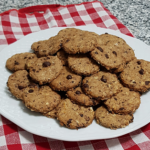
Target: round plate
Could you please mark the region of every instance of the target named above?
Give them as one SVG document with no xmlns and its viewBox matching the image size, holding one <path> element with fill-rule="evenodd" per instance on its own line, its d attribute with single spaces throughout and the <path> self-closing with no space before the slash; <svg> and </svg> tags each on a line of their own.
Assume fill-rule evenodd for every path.
<svg viewBox="0 0 150 150">
<path fill-rule="evenodd" d="M 31 44 L 34 42 L 47 39 L 57 34 L 60 30 L 65 28 L 59 27 L 61 28 L 53 28 L 34 33 L 30 34 L 26 36 L 20 40 L 10 45 L 3 49 L 0 53 L 0 93 L 0 113 L 5 117 L 19 126 L 31 133 L 45 137 L 61 140 L 70 141 L 79 141 L 99 139 L 105 139 L 117 137 L 126 134 L 135 130 L 149 123 L 150 117 L 148 114 L 150 114 L 150 108 L 149 110 L 150 102 L 150 91 L 141 96 L 141 104 L 138 110 L 134 114 L 134 121 L 128 126 L 124 128 L 113 130 L 103 127 L 99 125 L 94 121 L 90 126 L 77 130 L 73 130 L 65 128 L 60 126 L 57 120 L 52 119 L 44 116 L 39 113 L 33 112 L 26 108 L 22 102 L 18 100 L 11 96 L 10 92 L 8 90 L 6 83 L 8 78 L 11 74 L 5 67 L 6 60 L 13 55 L 17 53 L 26 52 L 31 51 Z M 98 34 L 109 33 L 118 36 L 122 38 L 134 49 L 136 57 L 139 59 L 144 59 L 150 61 L 150 47 L 139 40 L 125 35 L 113 30 L 89 26 L 82 26 L 78 27 L 75 27 L 80 29 L 94 32 Z"/>
</svg>

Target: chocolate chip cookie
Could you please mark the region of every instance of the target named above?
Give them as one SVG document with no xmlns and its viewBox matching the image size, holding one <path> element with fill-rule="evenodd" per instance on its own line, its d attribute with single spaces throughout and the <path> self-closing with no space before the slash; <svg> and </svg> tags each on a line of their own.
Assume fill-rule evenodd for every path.
<svg viewBox="0 0 150 150">
<path fill-rule="evenodd" d="M 98 124 L 99 124 L 107 128 L 114 129 L 122 128 L 127 126 L 128 124 L 129 126 L 129 123 L 133 122 L 133 115 L 128 115 L 130 114 L 125 115 L 113 114 L 108 111 L 105 107 L 102 106 L 98 108 L 95 112 L 95 118 Z"/>
<path fill-rule="evenodd" d="M 57 77 L 60 73 L 62 69 L 62 64 L 60 60 L 57 56 L 48 56 L 46 57 L 42 57 L 37 59 L 32 66 L 31 65 L 29 72 L 30 70 L 29 74 L 32 79 L 37 82 L 41 85 L 47 83 L 49 83 Z"/>
<path fill-rule="evenodd" d="M 18 99 L 22 99 L 22 95 L 25 88 L 29 86 L 31 82 L 30 81 L 28 77 L 28 72 L 25 70 L 19 70 L 13 73 L 13 74 L 9 76 L 8 80 L 7 85 L 9 89 L 9 90 L 12 94 L 14 96 Z"/>
<path fill-rule="evenodd" d="M 146 92 L 149 88 L 150 90 L 150 62 L 145 60 L 139 59 L 134 59 L 134 60 L 128 63 L 126 67 L 120 75 L 120 79 L 121 79 L 123 84 L 132 90 L 140 92 Z"/>
<path fill-rule="evenodd" d="M 122 92 L 120 92 L 116 95 L 109 99 L 104 102 L 105 105 L 107 106 L 108 110 L 112 112 L 112 113 L 123 114 L 133 114 L 136 110 L 137 109 L 139 108 L 141 102 L 140 99 L 140 94 L 137 92 L 131 91 L 127 88 L 123 87 L 121 91 Z"/>
<path fill-rule="evenodd" d="M 122 52 L 116 47 L 113 45 L 98 45 L 91 53 L 91 57 L 98 63 L 105 67 L 108 70 L 117 69 L 123 64 L 125 64 L 125 60 L 122 56 Z"/>
<path fill-rule="evenodd" d="M 67 91 L 67 95 L 70 100 L 74 103 L 76 103 L 80 105 L 87 106 L 94 106 L 100 103 L 100 102 L 95 99 L 88 97 L 90 96 L 85 95 L 81 88 L 82 87 L 78 87 L 69 91 Z"/>
<path fill-rule="evenodd" d="M 81 30 L 80 32 L 76 32 L 76 34 L 67 39 L 63 42 L 63 47 L 66 53 L 72 54 L 81 53 L 86 53 L 94 50 L 94 48 L 97 44 L 97 40 L 95 35 L 92 32 L 84 31 Z"/>
<path fill-rule="evenodd" d="M 14 72 L 20 70 L 25 70 L 26 68 L 26 64 L 29 59 L 30 61 L 36 59 L 37 57 L 34 53 L 24 52 L 26 53 L 22 53 L 16 54 L 9 58 L 6 63 L 6 68 L 9 69 L 9 70 Z"/>
<path fill-rule="evenodd" d="M 112 97 L 113 95 L 117 94 L 122 86 L 119 81 L 116 75 L 117 74 L 112 74 L 108 72 L 105 72 L 101 71 L 97 73 L 93 75 L 92 75 L 89 77 L 84 78 L 82 84 L 82 88 L 86 94 L 96 99 L 101 100 L 105 100 Z"/>
<path fill-rule="evenodd" d="M 59 94 L 54 91 L 48 86 L 41 86 L 40 88 L 37 86 L 30 86 L 25 89 L 22 98 L 23 96 L 23 102 L 24 102 L 26 107 L 30 109 L 32 111 L 40 112 L 43 113 L 47 113 L 57 107 L 57 106 L 61 100 L 61 98 Z"/>
<path fill-rule="evenodd" d="M 68 128 L 73 129 L 77 129 L 89 126 L 92 122 L 94 118 L 94 112 L 92 107 L 88 107 L 80 106 L 76 104 L 73 104 L 69 99 L 65 99 L 65 100 L 61 102 L 61 105 L 59 109 L 57 114 L 57 118 L 59 121 L 60 125 L 65 126 Z"/>
<path fill-rule="evenodd" d="M 122 55 L 124 59 L 125 57 L 125 61 L 128 62 L 134 59 L 135 59 L 135 57 L 134 50 L 127 44 L 125 40 L 117 36 L 109 34 L 103 34 L 101 35 L 97 38 L 98 42 L 99 47 L 100 46 L 102 45 L 106 45 L 110 44 L 108 45 L 113 45 L 121 51 L 122 51 Z"/>
<path fill-rule="evenodd" d="M 68 90 L 77 86 L 81 83 L 82 78 L 81 76 L 76 74 L 71 71 L 68 67 L 64 66 L 59 76 L 55 79 L 49 84 L 52 89 L 58 91 L 68 91 Z"/>
<path fill-rule="evenodd" d="M 95 61 L 86 54 L 78 54 L 74 55 L 69 55 L 68 58 L 68 65 L 70 69 L 71 67 L 71 70 L 77 74 L 81 75 L 88 76 L 92 74 L 96 73 L 100 70 L 100 66 L 98 65 L 96 61 Z"/>
<path fill-rule="evenodd" d="M 35 42 L 32 44 L 31 49 L 34 50 L 38 57 L 44 57 L 46 56 L 55 54 L 61 47 L 62 43 L 62 39 L 58 36 L 57 35 L 50 38 L 47 40 Z"/>
</svg>

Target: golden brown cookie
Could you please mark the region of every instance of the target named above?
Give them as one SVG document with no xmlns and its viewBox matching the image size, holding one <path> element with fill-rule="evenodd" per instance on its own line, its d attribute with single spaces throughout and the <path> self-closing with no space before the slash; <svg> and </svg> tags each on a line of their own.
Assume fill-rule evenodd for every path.
<svg viewBox="0 0 150 150">
<path fill-rule="evenodd" d="M 24 102 L 26 107 L 30 109 L 32 111 L 40 112 L 43 113 L 47 113 L 57 107 L 57 106 L 61 100 L 61 98 L 59 94 L 54 91 L 48 86 L 41 86 L 40 88 L 37 86 L 31 86 L 27 87 L 24 91 L 23 96 L 23 102 Z"/>
<path fill-rule="evenodd" d="M 75 55 L 69 55 L 68 58 L 68 65 L 71 70 L 77 74 L 87 76 L 91 75 L 98 72 L 100 70 L 100 66 L 98 65 L 96 61 L 95 61 L 86 54 L 77 54 Z"/>
<path fill-rule="evenodd" d="M 71 36 L 64 41 L 63 43 L 63 47 L 65 52 L 71 54 L 82 53 L 86 53 L 94 50 L 94 48 L 97 44 L 97 42 L 95 34 L 94 34 L 91 32 L 81 30 L 80 32 L 76 32 L 73 36 Z M 71 30 L 70 32 L 72 32 Z"/>
<path fill-rule="evenodd" d="M 100 103 L 100 102 L 95 99 L 91 98 L 84 93 L 81 88 L 82 87 L 77 87 L 77 88 L 67 91 L 67 95 L 70 100 L 74 103 L 85 106 L 94 106 Z"/>
<path fill-rule="evenodd" d="M 82 88 L 86 94 L 96 99 L 101 100 L 105 100 L 112 97 L 113 95 L 117 94 L 122 86 L 119 81 L 116 75 L 117 74 L 113 74 L 108 72 L 105 72 L 101 71 L 97 73 L 93 75 L 92 75 L 89 77 L 85 77 L 83 80 L 82 84 Z"/>
<path fill-rule="evenodd" d="M 44 57 L 38 58 L 30 68 L 30 70 L 29 74 L 32 79 L 37 82 L 41 85 L 47 83 L 49 83 L 57 77 L 60 73 L 62 69 L 62 64 L 60 60 L 59 60 L 57 56 L 46 56 L 48 57 Z"/>
<path fill-rule="evenodd" d="M 137 109 L 139 108 L 141 102 L 140 99 L 140 94 L 137 92 L 131 91 L 127 88 L 123 87 L 121 91 L 122 92 L 120 92 L 116 95 L 105 101 L 104 104 L 107 106 L 108 110 L 112 112 L 112 113 L 121 114 L 133 114 L 136 110 Z"/>
<path fill-rule="evenodd" d="M 68 91 L 68 90 L 77 86 L 81 83 L 82 78 L 81 76 L 76 74 L 71 71 L 68 67 L 64 66 L 59 76 L 55 79 L 49 84 L 52 89 L 58 91 Z"/>
<path fill-rule="evenodd" d="M 124 85 L 132 90 L 140 92 L 146 92 L 149 88 L 150 90 L 150 62 L 145 60 L 139 59 L 134 59 L 134 60 L 128 63 L 126 67 L 120 75 L 120 80 L 121 78 L 122 82 Z"/>
<path fill-rule="evenodd" d="M 126 62 L 128 62 L 134 59 L 135 59 L 135 57 L 134 50 L 127 44 L 125 40 L 117 36 L 109 34 L 103 34 L 101 35 L 97 38 L 98 42 L 98 44 L 99 46 L 104 45 L 113 45 L 121 51 L 122 51 L 122 55 Z"/>
<path fill-rule="evenodd" d="M 20 70 L 13 73 L 13 74 L 9 76 L 7 83 L 7 85 L 9 89 L 9 90 L 12 94 L 14 96 L 18 99 L 22 99 L 22 96 L 24 89 L 30 85 L 30 81 L 28 77 L 28 72 L 25 70 Z"/>
<path fill-rule="evenodd" d="M 127 126 L 128 124 L 129 126 L 129 123 L 133 122 L 133 115 L 125 115 L 113 114 L 109 112 L 108 111 L 105 107 L 102 106 L 98 108 L 95 112 L 95 118 L 97 123 L 107 128 L 114 129 L 122 128 Z"/>
<path fill-rule="evenodd" d="M 34 53 L 24 52 L 26 53 L 22 53 L 16 54 L 9 58 L 6 63 L 6 68 L 9 69 L 9 70 L 14 72 L 19 70 L 23 70 L 27 69 L 26 66 L 27 61 L 29 60 L 31 61 L 37 58 L 37 57 Z"/>
<path fill-rule="evenodd" d="M 99 44 L 91 53 L 91 57 L 98 63 L 105 67 L 108 70 L 117 69 L 123 64 L 125 64 L 125 60 L 122 56 L 122 51 L 121 53 L 120 49 L 117 48 L 113 45 L 103 45 L 99 46 Z"/>
<path fill-rule="evenodd" d="M 65 126 L 68 128 L 73 129 L 77 129 L 89 126 L 92 122 L 94 118 L 94 112 L 92 107 L 88 107 L 80 106 L 76 104 L 74 104 L 68 99 L 64 99 L 66 100 L 62 101 L 59 109 L 57 114 L 57 118 L 59 121 L 60 125 Z"/>
<path fill-rule="evenodd" d="M 57 36 L 54 36 L 50 38 L 47 40 L 35 42 L 32 44 L 31 49 L 34 50 L 38 57 L 44 57 L 46 56 L 55 54 L 60 48 L 61 50 L 62 40 L 59 36 L 55 35 Z"/>
</svg>

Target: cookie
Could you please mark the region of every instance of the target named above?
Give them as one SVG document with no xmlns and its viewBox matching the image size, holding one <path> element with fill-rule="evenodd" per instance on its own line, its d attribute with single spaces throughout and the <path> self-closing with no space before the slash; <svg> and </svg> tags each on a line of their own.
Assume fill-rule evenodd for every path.
<svg viewBox="0 0 150 150">
<path fill-rule="evenodd" d="M 29 86 L 31 82 L 30 81 L 28 77 L 28 72 L 25 70 L 19 70 L 13 73 L 13 74 L 9 76 L 7 83 L 7 85 L 9 89 L 9 90 L 12 94 L 14 96 L 18 99 L 22 99 L 22 95 L 25 88 Z"/>
<path fill-rule="evenodd" d="M 78 87 L 69 91 L 67 91 L 67 95 L 70 100 L 74 103 L 85 106 L 94 106 L 100 103 L 100 102 L 95 99 L 93 99 L 88 96 L 84 94 L 81 88 L 82 87 Z"/>
<path fill-rule="evenodd" d="M 127 126 L 128 124 L 129 126 L 129 123 L 133 122 L 133 115 L 128 115 L 130 114 L 125 115 L 113 114 L 109 112 L 108 111 L 105 107 L 102 106 L 98 108 L 95 112 L 95 118 L 97 123 L 107 128 L 114 129 L 122 128 Z"/>
<path fill-rule="evenodd" d="M 101 35 L 97 38 L 98 42 L 99 47 L 100 46 L 102 45 L 106 45 L 110 44 L 108 45 L 113 45 L 122 51 L 122 55 L 124 59 L 125 59 L 127 63 L 132 60 L 136 58 L 135 57 L 134 50 L 127 44 L 125 40 L 117 36 L 109 34 L 103 34 Z"/>
<path fill-rule="evenodd" d="M 64 42 L 77 34 L 79 34 L 82 30 L 74 28 L 67 28 L 60 30 L 57 35 L 64 40 L 61 41 L 63 41 L 62 44 L 63 46 L 63 42 Z"/>
<path fill-rule="evenodd" d="M 98 44 L 101 45 L 107 45 L 108 43 L 113 41 L 117 43 L 117 44 L 121 43 L 120 44 L 126 43 L 125 40 L 117 36 L 110 34 L 107 33 L 99 35 L 99 37 L 97 37 Z"/>
<path fill-rule="evenodd" d="M 77 74 L 87 76 L 91 75 L 98 72 L 100 69 L 99 65 L 92 59 L 90 57 L 89 58 L 87 54 L 77 54 L 75 55 L 69 55 L 68 58 L 68 65 L 70 69 L 71 67 L 71 70 Z"/>
<path fill-rule="evenodd" d="M 91 56 L 97 63 L 102 65 L 103 66 L 108 70 L 110 70 L 115 69 L 115 70 L 121 66 L 123 64 L 125 64 L 125 60 L 122 56 L 122 52 L 116 47 L 113 45 L 103 45 L 99 46 L 99 45 L 91 52 Z"/>
<path fill-rule="evenodd" d="M 61 102 L 61 105 L 59 109 L 57 114 L 57 118 L 59 121 L 60 125 L 65 126 L 68 128 L 73 129 L 77 129 L 89 126 L 92 122 L 94 118 L 94 112 L 92 107 L 86 107 L 80 106 L 76 104 L 73 104 L 69 99 L 65 99 L 65 100 Z"/>
<path fill-rule="evenodd" d="M 65 52 L 69 54 L 84 53 L 86 53 L 94 50 L 94 48 L 97 44 L 96 36 L 91 32 L 86 31 L 82 31 L 82 29 L 80 32 L 76 32 L 76 34 L 67 39 L 63 42 L 63 47 Z"/>
<path fill-rule="evenodd" d="M 49 83 L 57 77 L 60 73 L 62 69 L 62 64 L 60 60 L 59 60 L 57 56 L 49 56 L 45 57 L 42 57 L 37 59 L 31 67 L 30 66 L 29 74 L 32 79 L 37 82 L 41 85 L 47 83 Z"/>
<path fill-rule="evenodd" d="M 122 82 L 124 85 L 132 90 L 140 92 L 146 92 L 149 88 L 150 90 L 150 62 L 145 60 L 140 59 L 136 59 L 128 63 L 126 67 L 120 75 L 120 78 Z"/>
<path fill-rule="evenodd" d="M 68 63 L 68 55 L 69 54 L 65 53 L 66 52 L 62 49 L 57 52 L 57 56 L 61 61 L 63 65 L 67 65 Z"/>
<path fill-rule="evenodd" d="M 118 93 L 120 89 L 121 85 L 122 86 L 119 81 L 116 75 L 117 74 L 113 74 L 108 72 L 105 72 L 101 71 L 97 73 L 93 75 L 92 75 L 89 77 L 85 77 L 83 80 L 82 84 L 82 88 L 86 94 L 96 99 L 101 100 L 105 100 L 112 97 L 114 95 Z"/>
<path fill-rule="evenodd" d="M 59 36 L 55 35 L 57 36 L 54 36 L 50 38 L 47 40 L 35 42 L 31 45 L 31 49 L 36 53 L 38 57 L 44 57 L 46 56 L 55 54 L 60 48 L 61 50 L 62 40 Z"/>
<path fill-rule="evenodd" d="M 24 52 L 26 53 L 22 53 L 16 54 L 9 58 L 6 63 L 6 68 L 9 69 L 9 70 L 14 72 L 20 70 L 25 70 L 26 68 L 26 63 L 28 60 L 32 60 L 33 58 L 33 60 L 37 58 L 37 57 L 34 53 Z"/>
<path fill-rule="evenodd" d="M 37 86 L 30 86 L 25 89 L 22 98 L 23 96 L 23 102 L 24 102 L 26 107 L 30 109 L 32 111 L 43 113 L 47 113 L 57 107 L 57 106 L 61 100 L 61 98 L 59 94 L 54 91 L 48 86 L 41 86 L 40 88 Z"/>
<path fill-rule="evenodd" d="M 133 114 L 136 110 L 137 109 L 139 108 L 141 102 L 140 99 L 140 94 L 137 92 L 131 91 L 127 88 L 123 87 L 121 91 L 122 92 L 120 92 L 116 95 L 109 99 L 104 102 L 105 105 L 107 106 L 108 110 L 112 112 L 112 113 L 121 114 Z"/>
<path fill-rule="evenodd" d="M 63 68 L 59 76 L 55 79 L 49 84 L 52 89 L 58 91 L 68 91 L 68 90 L 77 86 L 81 83 L 82 78 L 81 76 L 74 73 L 67 67 L 65 66 L 63 66 Z"/>
</svg>

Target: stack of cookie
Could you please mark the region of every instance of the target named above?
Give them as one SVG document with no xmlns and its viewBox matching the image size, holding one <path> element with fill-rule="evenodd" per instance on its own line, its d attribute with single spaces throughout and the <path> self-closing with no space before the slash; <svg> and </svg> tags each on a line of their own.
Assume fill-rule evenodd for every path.
<svg viewBox="0 0 150 150">
<path fill-rule="evenodd" d="M 58 120 L 61 125 L 71 129 L 77 129 L 85 127 L 91 124 L 95 117 L 98 124 L 113 129 L 121 128 L 126 126 L 133 121 L 133 113 L 140 107 L 140 95 L 150 89 L 150 62 L 143 60 L 138 60 L 135 56 L 133 49 L 122 39 L 114 35 L 106 34 L 99 35 L 95 33 L 73 28 L 67 28 L 60 31 L 57 35 L 46 40 L 33 43 L 31 47 L 34 53 L 23 53 L 17 54 L 8 59 L 5 66 L 14 73 L 8 79 L 7 85 L 11 93 L 18 99 L 22 100 L 26 107 L 33 111 L 39 112 L 48 117 L 55 118 Z"/>
</svg>

